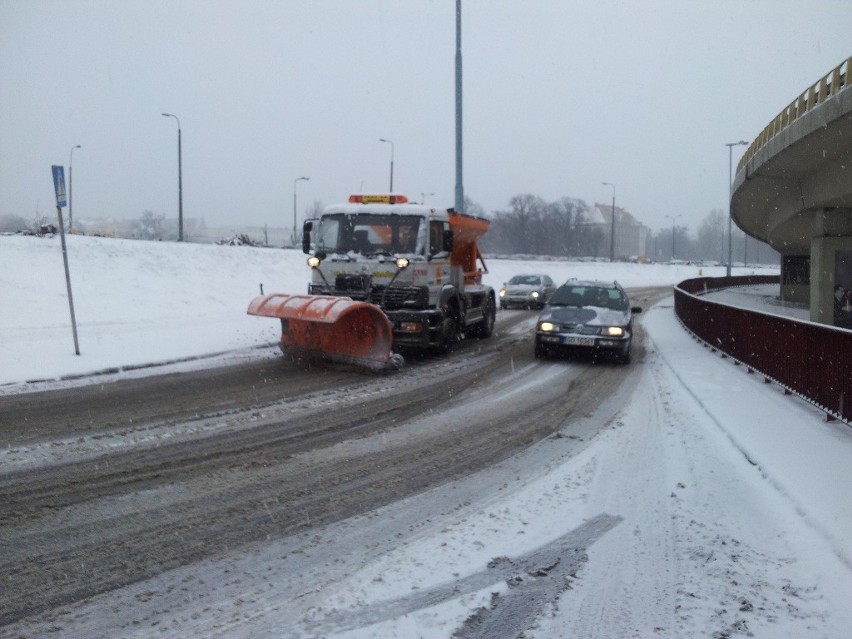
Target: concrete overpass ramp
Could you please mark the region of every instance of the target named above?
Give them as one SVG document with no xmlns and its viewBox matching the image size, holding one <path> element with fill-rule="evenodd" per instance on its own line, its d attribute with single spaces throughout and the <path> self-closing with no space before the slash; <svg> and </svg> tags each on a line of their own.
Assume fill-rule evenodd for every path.
<svg viewBox="0 0 852 639">
<path fill-rule="evenodd" d="M 807 89 L 773 119 L 748 149 L 739 164 L 732 187 L 731 212 L 733 219 L 744 232 L 769 244 L 782 255 L 782 297 L 794 301 L 805 301 L 810 304 L 812 321 L 842 325 L 847 318 L 834 313 L 834 291 L 837 284 L 852 292 L 852 56 Z M 848 327 L 852 328 L 851 312 Z"/>
</svg>

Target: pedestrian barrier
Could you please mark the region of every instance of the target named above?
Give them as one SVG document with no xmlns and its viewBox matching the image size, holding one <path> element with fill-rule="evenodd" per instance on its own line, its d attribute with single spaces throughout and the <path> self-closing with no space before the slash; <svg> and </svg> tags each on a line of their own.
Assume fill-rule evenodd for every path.
<svg viewBox="0 0 852 639">
<path fill-rule="evenodd" d="M 674 287 L 675 315 L 686 329 L 710 348 L 747 367 L 748 372 L 762 374 L 766 383 L 774 381 L 783 387 L 786 393 L 794 393 L 823 410 L 829 420 L 839 419 L 852 426 L 852 331 L 760 311 L 738 308 L 704 297 L 704 293 L 733 287 L 780 283 L 778 276 L 739 276 L 741 277 L 698 278 L 683 281 Z"/>
</svg>

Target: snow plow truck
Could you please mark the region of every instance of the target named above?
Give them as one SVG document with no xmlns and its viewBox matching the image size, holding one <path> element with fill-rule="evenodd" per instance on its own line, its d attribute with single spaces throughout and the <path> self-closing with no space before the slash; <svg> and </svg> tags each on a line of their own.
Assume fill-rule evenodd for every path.
<svg viewBox="0 0 852 639">
<path fill-rule="evenodd" d="M 285 352 L 364 366 L 374 370 L 397 369 L 404 363 L 400 350 L 448 351 L 462 337 L 489 337 L 493 330 L 497 309 L 494 289 L 482 284 L 482 274 L 488 272 L 476 241 L 488 230 L 489 220 L 448 209 L 442 209 L 409 202 L 402 194 L 351 195 L 347 203 L 326 207 L 318 220 L 306 220 L 303 229 L 302 247 L 312 272 L 307 295 L 270 294 L 257 297 L 249 305 L 248 314 L 280 318 L 282 330 L 280 344 Z"/>
</svg>

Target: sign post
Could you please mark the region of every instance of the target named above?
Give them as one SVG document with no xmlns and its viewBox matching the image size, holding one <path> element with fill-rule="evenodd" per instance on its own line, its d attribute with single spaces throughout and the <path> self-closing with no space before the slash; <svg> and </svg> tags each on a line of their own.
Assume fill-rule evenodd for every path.
<svg viewBox="0 0 852 639">
<path fill-rule="evenodd" d="M 66 195 L 64 175 L 64 166 L 52 165 L 52 172 L 55 190 L 58 220 L 66 282 L 73 336 L 75 351 L 75 355 L 80 355 L 71 284 L 62 213 L 62 209 L 66 204 Z"/>
</svg>

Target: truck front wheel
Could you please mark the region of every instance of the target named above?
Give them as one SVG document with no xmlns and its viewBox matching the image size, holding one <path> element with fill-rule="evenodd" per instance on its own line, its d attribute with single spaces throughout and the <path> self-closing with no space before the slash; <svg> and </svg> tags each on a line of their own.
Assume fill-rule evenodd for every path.
<svg viewBox="0 0 852 639">
<path fill-rule="evenodd" d="M 450 352 L 458 340 L 458 326 L 455 318 L 451 316 L 443 316 L 439 340 L 436 346 L 436 351 L 442 353 Z"/>
</svg>

